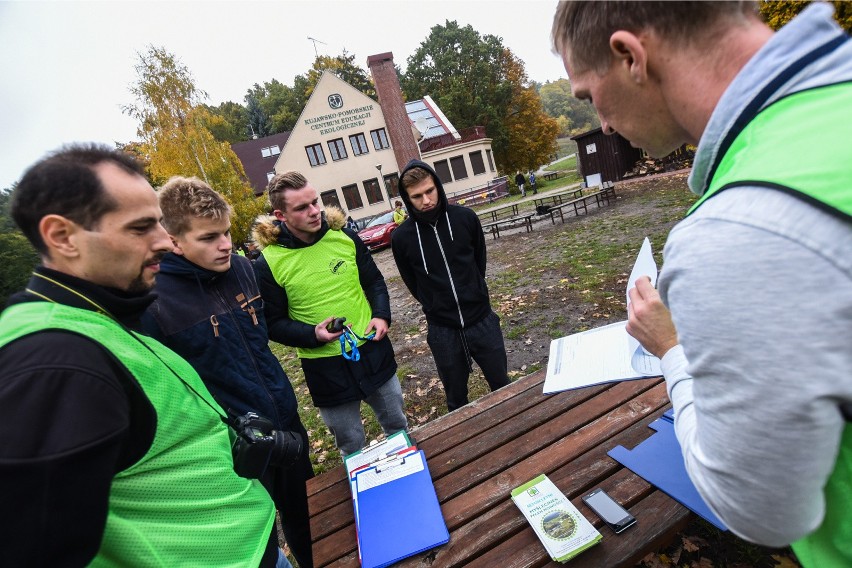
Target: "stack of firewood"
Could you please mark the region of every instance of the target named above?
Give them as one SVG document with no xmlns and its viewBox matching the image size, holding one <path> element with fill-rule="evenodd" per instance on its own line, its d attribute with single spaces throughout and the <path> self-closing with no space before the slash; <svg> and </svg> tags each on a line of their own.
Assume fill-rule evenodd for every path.
<svg viewBox="0 0 852 568">
<path fill-rule="evenodd" d="M 647 156 L 637 161 L 631 169 L 623 175 L 623 179 L 683 169 L 691 167 L 694 157 L 695 147 L 685 145 L 663 158 L 655 159 Z"/>
</svg>

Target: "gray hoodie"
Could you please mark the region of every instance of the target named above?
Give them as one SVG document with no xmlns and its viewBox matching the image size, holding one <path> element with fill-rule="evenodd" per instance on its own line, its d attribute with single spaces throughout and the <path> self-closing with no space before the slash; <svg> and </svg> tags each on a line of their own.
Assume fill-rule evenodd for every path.
<svg viewBox="0 0 852 568">
<path fill-rule="evenodd" d="M 663 358 L 663 368 L 676 414 L 676 430 L 691 479 L 712 510 L 740 537 L 768 546 L 783 546 L 810 533 L 822 523 L 826 508 L 823 488 L 836 460 L 840 435 L 852 411 L 852 225 L 780 190 L 743 186 L 720 192 L 672 230 L 664 251 L 665 263 L 658 285 L 663 299 L 672 311 L 681 344 Z M 748 62 L 722 96 L 702 136 L 690 180 L 692 190 L 702 194 L 723 140 L 756 94 L 768 88 L 772 91 L 764 106 L 788 94 L 815 86 L 852 80 L 852 40 L 784 76 L 791 63 L 844 34 L 832 20 L 830 5 L 815 4 L 781 30 Z M 837 126 L 852 133 L 852 109 L 847 124 Z M 797 144 L 797 140 L 778 140 L 778 144 Z"/>
</svg>

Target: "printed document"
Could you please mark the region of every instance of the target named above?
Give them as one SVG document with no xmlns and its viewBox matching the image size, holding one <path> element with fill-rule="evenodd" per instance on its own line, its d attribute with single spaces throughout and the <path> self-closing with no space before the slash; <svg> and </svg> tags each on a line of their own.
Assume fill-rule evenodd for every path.
<svg viewBox="0 0 852 568">
<path fill-rule="evenodd" d="M 660 360 L 643 349 L 639 343 L 626 332 L 626 320 L 553 340 L 551 346 L 543 393 L 548 394 L 610 382 L 642 378 L 661 374 Z M 637 279 L 647 275 L 656 286 L 657 270 L 649 241 L 646 237 L 629 278 L 628 290 L 634 286 Z"/>
</svg>

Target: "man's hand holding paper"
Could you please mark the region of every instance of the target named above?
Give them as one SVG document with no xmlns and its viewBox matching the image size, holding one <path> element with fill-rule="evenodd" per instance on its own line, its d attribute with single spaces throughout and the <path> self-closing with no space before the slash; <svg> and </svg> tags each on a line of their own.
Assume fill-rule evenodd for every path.
<svg viewBox="0 0 852 568">
<path fill-rule="evenodd" d="M 646 276 L 636 279 L 635 286 L 629 289 L 628 294 L 629 298 L 627 332 L 642 344 L 645 350 L 661 359 L 671 348 L 678 344 L 677 333 L 669 311 L 662 302 L 659 294 Z"/>
<path fill-rule="evenodd" d="M 642 378 L 661 374 L 660 361 L 651 351 L 646 351 L 637 339 L 627 332 L 627 321 L 622 321 L 556 339 L 551 342 L 550 356 L 543 390 L 545 394 L 609 382 Z M 657 269 L 649 239 L 645 237 L 628 281 L 629 287 L 625 295 L 629 311 L 633 296 L 642 303 L 644 296 L 633 292 L 633 283 L 641 280 L 646 294 L 648 289 L 656 295 L 653 285 L 657 276 Z M 677 340 L 665 307 L 660 303 L 670 326 L 675 345 Z M 640 311 L 645 312 L 644 304 Z"/>
</svg>

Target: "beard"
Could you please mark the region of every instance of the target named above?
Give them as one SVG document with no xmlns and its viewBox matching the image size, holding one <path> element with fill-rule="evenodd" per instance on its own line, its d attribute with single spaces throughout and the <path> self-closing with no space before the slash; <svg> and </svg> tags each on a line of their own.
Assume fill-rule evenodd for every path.
<svg viewBox="0 0 852 568">
<path fill-rule="evenodd" d="M 145 267 L 151 264 L 159 264 L 165 255 L 163 253 L 152 258 L 145 263 L 137 276 L 130 282 L 125 291 L 129 294 L 134 295 L 140 295 L 149 292 L 154 288 L 155 282 L 155 275 L 146 280 L 145 273 Z"/>
<path fill-rule="evenodd" d="M 144 272 L 138 275 L 133 281 L 131 281 L 126 290 L 127 293 L 133 295 L 141 295 L 150 291 L 153 289 L 155 282 L 153 277 L 150 281 L 145 281 Z"/>
</svg>

